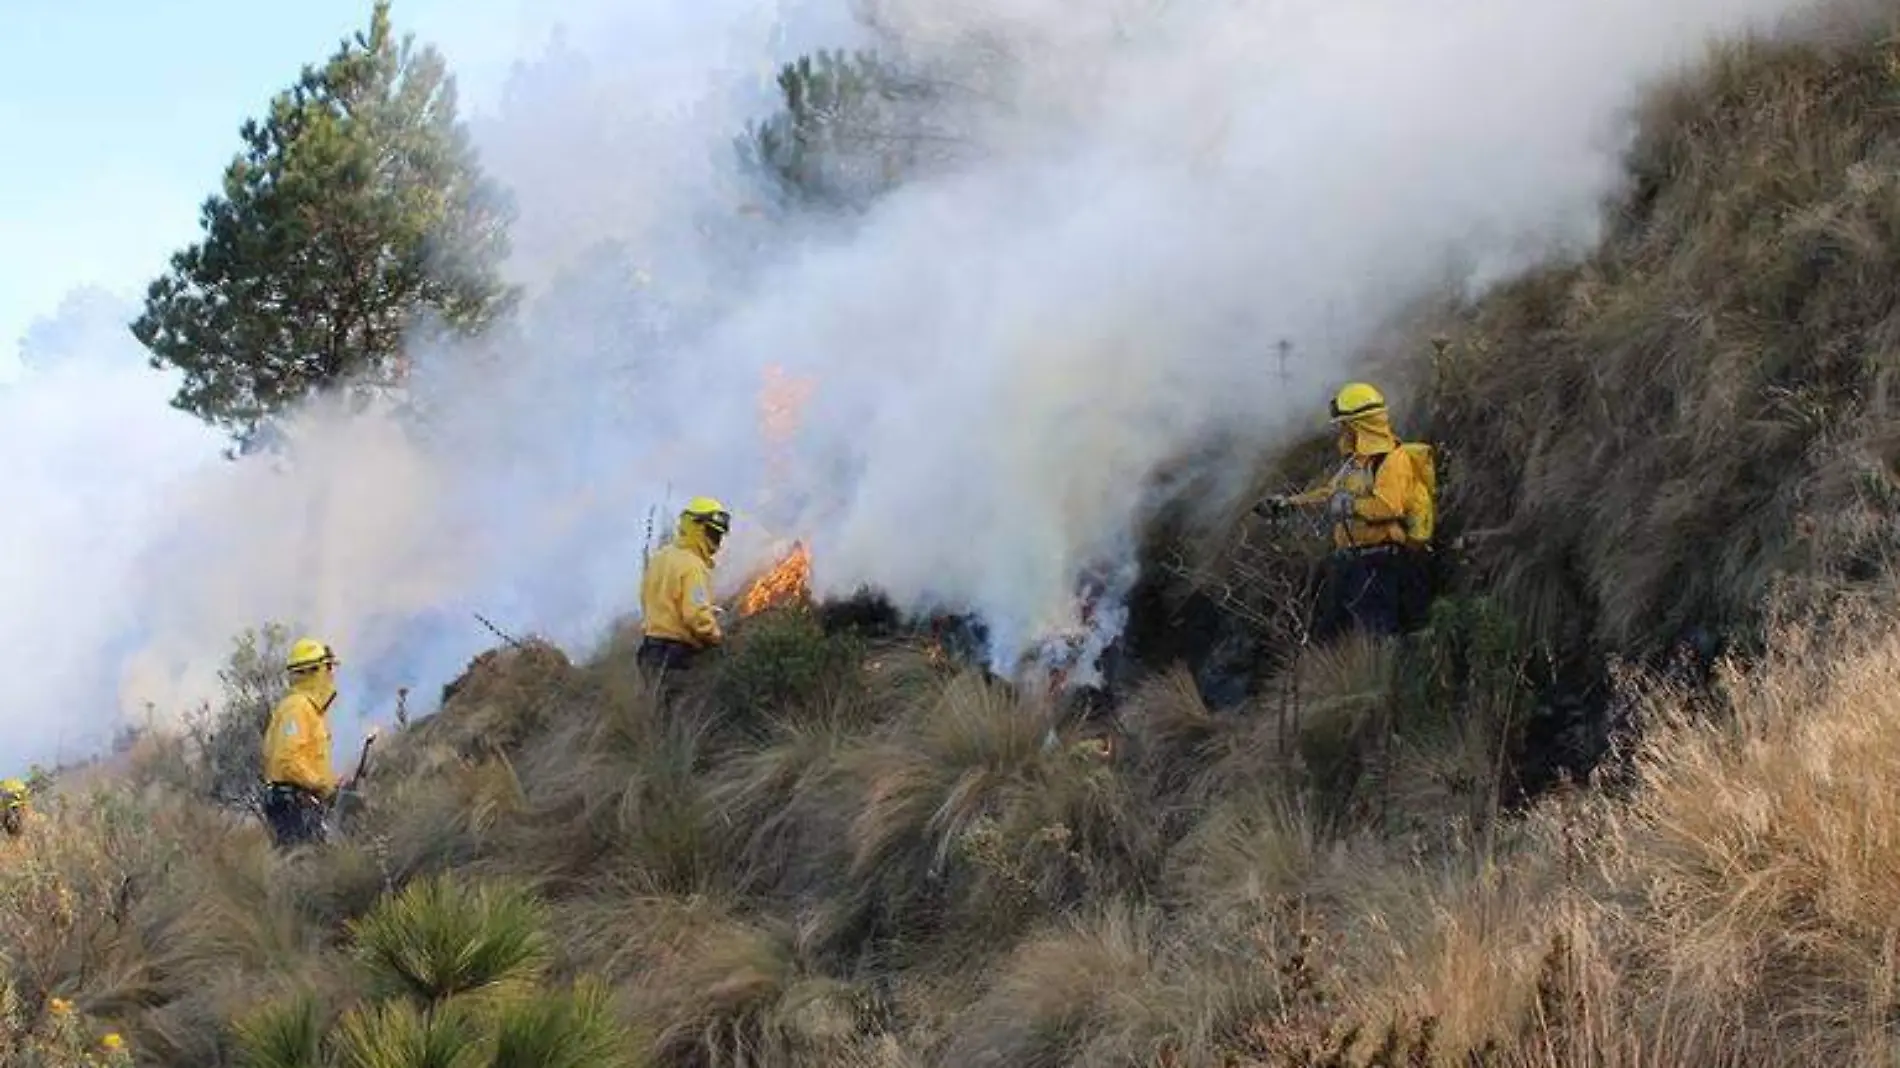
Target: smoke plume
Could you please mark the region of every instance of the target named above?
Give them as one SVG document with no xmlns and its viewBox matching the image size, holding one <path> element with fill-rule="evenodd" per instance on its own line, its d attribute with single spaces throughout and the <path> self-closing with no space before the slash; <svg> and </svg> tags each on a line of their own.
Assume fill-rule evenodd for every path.
<svg viewBox="0 0 1900 1068">
<path fill-rule="evenodd" d="M 473 124 L 489 170 L 514 189 L 521 211 L 511 272 L 531 293 L 519 322 L 477 346 L 416 348 L 416 391 L 428 417 L 418 430 L 379 412 L 303 411 L 286 457 L 202 464 L 183 483 L 165 462 L 106 473 L 62 467 L 62 456 L 108 449 L 167 457 L 181 434 L 50 377 L 16 385 L 0 404 L 39 413 L 35 429 L 0 421 L 28 479 L 8 522 L 9 565 L 46 578 L 9 583 L 0 629 L 41 642 L 0 685 L 0 753 L 44 754 L 47 723 L 157 705 L 173 711 L 204 695 L 233 632 L 265 620 L 296 622 L 342 647 L 348 707 L 379 715 L 398 684 L 434 688 L 491 639 L 469 613 L 583 645 L 634 608 L 646 524 L 701 492 L 727 500 L 738 526 L 719 570 L 730 586 L 796 536 L 809 543 L 819 593 L 878 585 L 906 605 L 973 609 L 991 624 L 999 664 L 1075 619 L 1077 579 L 1092 569 L 1124 585 L 1150 473 L 1214 433 L 1240 431 L 1263 444 L 1314 419 L 1358 346 L 1408 302 L 1452 279 L 1474 288 L 1593 239 L 1600 200 L 1615 188 L 1629 109 L 1646 83 L 1698 58 L 1709 37 L 1739 33 L 1797 8 L 1791 0 L 1455 0 L 1445 3 L 1200 0 L 889 0 L 771 9 L 712 1 L 633 14 L 525 58 L 499 104 Z M 861 217 L 781 220 L 737 164 L 732 138 L 771 107 L 771 65 L 813 46 L 877 46 L 935 88 L 895 132 L 942 150 Z M 71 502 L 103 486 L 116 498 L 106 542 L 31 532 L 81 526 Z M 1277 376 L 1272 347 L 1283 336 L 1297 345 L 1290 381 Z M 125 404 L 156 380 L 124 361 Z"/>
</svg>

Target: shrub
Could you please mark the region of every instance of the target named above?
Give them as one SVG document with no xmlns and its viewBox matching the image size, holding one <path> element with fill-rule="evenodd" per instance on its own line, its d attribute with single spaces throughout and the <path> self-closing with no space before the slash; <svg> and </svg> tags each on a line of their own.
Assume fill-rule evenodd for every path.
<svg viewBox="0 0 1900 1068">
<path fill-rule="evenodd" d="M 801 606 L 768 609 L 736 626 L 727 648 L 715 663 L 714 702 L 728 717 L 745 724 L 792 715 L 803 709 L 837 699 L 856 682 L 864 652 L 863 643 L 847 630 L 828 634 L 815 614 Z"/>
<path fill-rule="evenodd" d="M 606 988 L 590 979 L 563 990 L 541 985 L 552 955 L 543 906 L 521 887 L 489 883 L 464 886 L 447 876 L 419 880 L 351 925 L 355 956 L 364 973 L 363 997 L 334 1019 L 317 993 L 305 987 L 256 1007 L 238 1019 L 233 1030 L 239 1057 L 251 1068 L 416 1068 L 421 1065 L 448 1068 L 610 1068 L 634 1063 L 627 1054 L 630 1038 L 609 1011 Z"/>
<path fill-rule="evenodd" d="M 549 957 L 542 910 L 531 894 L 517 887 L 498 885 L 467 885 L 451 876 L 443 875 L 417 880 L 397 895 L 380 901 L 366 916 L 350 925 L 358 958 L 367 969 L 372 991 L 388 997 L 403 996 L 427 1006 L 476 992 L 505 997 L 539 981 Z"/>
<path fill-rule="evenodd" d="M 347 1068 L 484 1068 L 489 1061 L 480 1039 L 480 1031 L 473 1013 L 456 1004 L 428 1008 L 400 1000 L 354 1008 L 341 1019 L 334 1040 L 338 1060 Z"/>
<path fill-rule="evenodd" d="M 274 622 L 239 635 L 227 665 L 218 672 L 225 693 L 218 707 L 203 706 L 187 719 L 187 736 L 191 743 L 191 775 L 194 788 L 224 803 L 249 805 L 262 778 L 262 741 L 276 705 L 288 691 L 288 680 L 283 668 L 292 639 L 290 629 Z"/>
<path fill-rule="evenodd" d="M 607 988 L 596 982 L 586 980 L 569 990 L 543 993 L 535 998 L 505 1007 L 496 1024 L 493 1057 L 487 1061 L 488 1068 L 629 1068 L 636 1063 L 626 1031 L 611 1015 Z"/>
<path fill-rule="evenodd" d="M 133 1068 L 133 1053 L 120 1034 L 103 1029 L 63 999 L 51 999 L 37 1018 L 28 1012 L 12 985 L 0 978 L 0 1063 L 21 1068 Z"/>
<path fill-rule="evenodd" d="M 325 1037 L 333 1021 L 313 991 L 299 991 L 289 996 L 257 1006 L 233 1022 L 234 1039 L 244 1068 L 326 1068 Z"/>
</svg>

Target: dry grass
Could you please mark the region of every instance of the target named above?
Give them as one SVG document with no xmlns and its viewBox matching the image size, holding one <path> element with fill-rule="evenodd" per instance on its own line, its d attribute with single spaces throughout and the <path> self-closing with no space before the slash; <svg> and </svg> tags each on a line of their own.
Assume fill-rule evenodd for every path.
<svg viewBox="0 0 1900 1068">
<path fill-rule="evenodd" d="M 1885 563 L 1893 558 L 1894 461 L 1900 457 L 1890 386 L 1900 332 L 1894 265 L 1900 261 L 1900 117 L 1890 105 L 1898 83 L 1892 44 L 1872 30 L 1833 47 L 1757 42 L 1723 48 L 1706 73 L 1657 93 L 1643 113 L 1626 195 L 1612 208 L 1610 237 L 1589 261 L 1528 277 L 1466 310 L 1437 385 L 1432 431 L 1454 457 L 1445 510 L 1469 526 L 1501 530 L 1488 559 L 1491 584 L 1541 636 L 1557 644 L 1592 637 L 1619 648 L 1654 649 L 1694 622 L 1758 637 L 1759 605 L 1780 584 L 1818 600 L 1845 584 L 1889 586 Z M 1882 3 L 1877 28 L 1891 23 L 1894 5 Z"/>
<path fill-rule="evenodd" d="M 1018 949 L 982 999 L 961 1017 L 941 1060 L 945 1064 L 1038 1066 L 1127 1063 L 1144 1051 L 1149 1058 L 1159 1053 L 1173 1032 L 1165 1023 L 1168 1005 L 1160 999 L 1163 945 L 1156 916 L 1141 911 L 1113 909 L 1103 914 L 1032 939 Z M 1099 1056 L 1113 1048 L 1112 1060 Z"/>
<path fill-rule="evenodd" d="M 1890 1023 L 1896 995 L 1894 956 L 1900 925 L 1892 780 L 1900 760 L 1900 715 L 1889 697 L 1900 684 L 1900 637 L 1874 630 L 1819 638 L 1809 631 L 1778 634 L 1774 658 L 1743 675 L 1730 669 L 1723 689 L 1730 714 L 1718 725 L 1683 715 L 1680 694 L 1649 698 L 1650 729 L 1637 758 L 1643 785 L 1627 802 L 1581 796 L 1544 806 L 1510 856 L 1430 892 L 1425 914 L 1402 923 L 1390 912 L 1389 984 L 1361 990 L 1367 1014 L 1399 1012 L 1438 1019 L 1441 1039 L 1457 1048 L 1495 1044 L 1502 1064 L 1889 1064 L 1900 1048 Z"/>
<path fill-rule="evenodd" d="M 1152 726 L 1126 763 L 1108 765 L 1044 743 L 1046 716 L 974 675 L 939 681 L 930 705 L 839 722 L 813 711 L 769 743 L 707 731 L 688 709 L 666 730 L 634 672 L 608 663 L 580 669 L 599 683 L 521 747 L 521 804 L 492 810 L 481 856 L 452 877 L 513 873 L 545 903 L 548 983 L 591 977 L 607 986 L 611 1011 L 656 1064 L 1421 1065 L 1871 1064 L 1900 1052 L 1890 1033 L 1900 921 L 1892 780 L 1900 770 L 1900 638 L 1865 622 L 1856 631 L 1789 631 L 1768 663 L 1724 673 L 1714 723 L 1665 688 L 1646 695 L 1637 787 L 1623 800 L 1579 792 L 1548 800 L 1523 821 L 1498 820 L 1494 834 L 1420 838 L 1337 801 L 1377 789 L 1378 776 L 1349 787 L 1310 771 L 1308 732 L 1338 753 L 1368 723 L 1407 729 L 1390 647 L 1348 647 L 1314 658 L 1289 749 L 1279 751 L 1271 708 L 1217 716 L 1165 678 L 1132 697 L 1123 718 Z M 137 805 L 112 794 L 47 815 L 31 863 L 0 874 L 1 945 L 25 1018 L 43 1018 L 49 997 L 72 997 L 156 1064 L 221 1064 L 240 1020 L 266 1021 L 288 991 L 309 990 L 337 1040 L 367 1047 L 430 1041 L 427 1021 L 378 1002 L 354 964 L 367 911 L 392 930 L 459 932 L 381 938 L 383 947 L 494 942 L 481 914 L 444 917 L 425 900 L 445 884 L 382 875 L 376 851 L 360 842 L 323 855 L 273 856 L 255 829 L 156 794 Z M 446 812 L 407 795 L 400 811 L 372 810 L 379 837 L 420 839 Z M 1400 794 L 1420 821 L 1455 820 L 1464 800 L 1426 791 Z M 691 785 L 687 799 L 648 809 L 656 783 Z M 692 879 L 660 878 L 682 854 L 705 866 Z M 394 913 L 382 880 L 408 890 L 412 915 Z M 433 789 L 465 800 L 469 786 L 444 773 Z M 569 777 L 540 783 L 558 748 Z M 1426 716 L 1420 738 L 1458 738 Z M 477 1015 L 454 1026 L 494 1030 Z"/>
<path fill-rule="evenodd" d="M 654 1032 L 654 1056 L 664 1063 L 710 1068 L 717 1065 L 819 1064 L 849 1048 L 858 1035 L 858 992 L 848 983 L 826 976 L 813 965 L 809 932 L 782 922 L 745 923 L 729 922 L 706 930 L 667 965 L 648 971 L 633 988 L 634 1015 Z"/>
<path fill-rule="evenodd" d="M 1718 731 L 1687 722 L 1663 705 L 1644 753 L 1645 788 L 1625 817 L 1612 876 L 1640 897 L 1650 936 L 1642 945 L 1643 979 L 1652 992 L 1671 991 L 1676 1013 L 1698 1024 L 1698 1042 L 1749 1056 L 1797 1054 L 1813 1063 L 1873 1063 L 1894 1055 L 1891 1014 L 1896 1003 L 1895 952 L 1900 946 L 1900 808 L 1890 788 L 1900 767 L 1900 720 L 1891 697 L 1900 681 L 1900 644 L 1885 636 L 1871 641 L 1850 631 L 1846 636 L 1787 635 L 1769 664 L 1730 683 L 1734 717 Z"/>
<path fill-rule="evenodd" d="M 946 950 L 938 935 L 980 927 L 984 937 L 962 948 L 985 954 L 1026 925 L 1100 892 L 1138 892 L 1154 870 L 1160 847 L 1157 829 L 1130 783 L 1095 758 L 1047 741 L 1054 710 L 971 673 L 947 679 L 931 702 L 842 757 L 852 788 L 841 894 L 847 895 L 846 932 L 868 925 L 882 936 L 934 956 Z"/>
</svg>

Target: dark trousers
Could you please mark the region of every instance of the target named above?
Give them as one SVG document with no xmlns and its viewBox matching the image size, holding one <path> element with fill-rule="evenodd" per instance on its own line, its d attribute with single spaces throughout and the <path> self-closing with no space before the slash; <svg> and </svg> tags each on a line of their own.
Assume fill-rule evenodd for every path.
<svg viewBox="0 0 1900 1068">
<path fill-rule="evenodd" d="M 636 655 L 637 662 L 648 670 L 672 672 L 683 671 L 690 667 L 696 658 L 698 650 L 691 645 L 670 639 L 648 637 L 643 639 Z"/>
<path fill-rule="evenodd" d="M 1397 567 L 1399 574 L 1399 603 L 1398 614 L 1400 631 L 1410 633 L 1425 627 L 1430 621 L 1430 607 L 1436 592 L 1446 585 L 1441 573 L 1442 561 L 1432 549 L 1405 548 L 1399 552 Z"/>
<path fill-rule="evenodd" d="M 668 706 L 674 705 L 683 692 L 682 685 L 700 653 L 695 647 L 674 640 L 648 637 L 643 639 L 635 658 L 649 676 L 658 680 L 658 690 L 661 701 Z"/>
<path fill-rule="evenodd" d="M 1328 559 L 1315 636 L 1325 641 L 1351 630 L 1390 637 L 1419 627 L 1425 619 L 1431 594 L 1430 559 L 1423 551 L 1383 545 L 1371 548 L 1339 550 Z"/>
<path fill-rule="evenodd" d="M 300 787 L 284 783 L 271 783 L 266 786 L 263 805 L 265 819 L 276 845 L 282 849 L 308 843 L 321 843 L 325 840 L 324 816 L 325 804 L 317 795 Z"/>
</svg>

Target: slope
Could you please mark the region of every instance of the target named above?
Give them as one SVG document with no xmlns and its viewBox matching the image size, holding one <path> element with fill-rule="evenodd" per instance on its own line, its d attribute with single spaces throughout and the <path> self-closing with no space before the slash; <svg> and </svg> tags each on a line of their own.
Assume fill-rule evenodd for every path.
<svg viewBox="0 0 1900 1068">
<path fill-rule="evenodd" d="M 1265 688 L 1217 712 L 1183 671 L 1157 670 L 1123 697 L 1114 749 L 1046 744 L 1051 703 L 966 670 L 927 636 L 831 629 L 802 605 L 765 612 L 737 629 L 731 653 L 664 709 L 620 640 L 584 665 L 538 646 L 497 651 L 457 684 L 441 714 L 396 736 L 346 840 L 319 854 L 273 856 L 254 825 L 195 799 L 181 745 L 148 739 L 128 780 L 58 803 L 0 873 L 0 1056 L 15 1064 L 70 1063 L 111 1026 L 147 1064 L 1057 1065 L 1887 1063 L 1896 1054 L 1893 766 L 1900 762 L 1900 641 L 1876 608 L 1890 587 L 1893 433 L 1885 394 L 1892 327 L 1896 64 L 1888 41 L 1870 33 L 1850 41 L 1738 45 L 1651 102 L 1601 249 L 1446 313 L 1446 360 L 1404 359 L 1425 436 L 1445 445 L 1450 533 L 1483 534 L 1429 632 L 1405 644 L 1275 645 Z M 1529 670 L 1551 654 L 1645 653 L 1700 623 L 1760 655 L 1724 666 L 1708 691 L 1634 688 L 1623 700 L 1645 731 L 1619 789 L 1557 791 L 1518 816 L 1501 811 L 1530 706 Z M 1298 538 L 1249 539 L 1248 519 L 1181 574 L 1184 588 L 1271 583 L 1295 570 Z M 1201 603 L 1246 634 L 1259 590 Z M 1304 465 L 1289 453 L 1263 463 L 1262 484 Z"/>
</svg>

